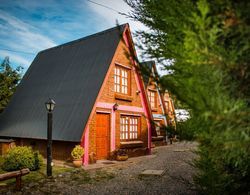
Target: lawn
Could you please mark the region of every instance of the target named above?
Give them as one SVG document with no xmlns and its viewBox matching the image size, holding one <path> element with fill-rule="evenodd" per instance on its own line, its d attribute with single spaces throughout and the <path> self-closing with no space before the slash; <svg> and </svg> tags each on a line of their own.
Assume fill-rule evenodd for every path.
<svg viewBox="0 0 250 195">
<path fill-rule="evenodd" d="M 22 182 L 23 184 L 33 182 L 39 182 L 41 180 L 46 178 L 46 164 L 43 164 L 40 169 L 36 171 L 32 171 L 28 174 L 24 176 L 22 176 Z M 62 173 L 69 172 L 73 170 L 74 170 L 74 168 L 58 166 L 53 166 L 53 176 L 57 176 Z M 15 178 L 12 179 L 10 179 L 3 181 L 0 182 L 0 186 L 12 185 L 13 183 L 13 186 L 16 180 Z M 4 173 L 7 171 L 3 171 L 0 167 L 0 173 Z"/>
<path fill-rule="evenodd" d="M 56 192 L 60 192 L 62 185 L 70 187 L 71 186 L 78 186 L 86 184 L 94 184 L 105 180 L 109 180 L 114 178 L 116 174 L 102 170 L 98 170 L 86 171 L 81 168 L 66 167 L 60 166 L 53 166 L 53 178 L 48 180 L 46 174 L 46 164 L 43 164 L 40 169 L 36 171 L 32 171 L 28 174 L 22 177 L 22 192 L 41 192 L 45 193 Z M 0 182 L 0 194 L 9 192 L 13 193 L 16 192 L 15 187 L 15 183 L 16 181 L 15 178 L 3 181 Z M 0 173 L 6 173 L 1 168 Z"/>
</svg>

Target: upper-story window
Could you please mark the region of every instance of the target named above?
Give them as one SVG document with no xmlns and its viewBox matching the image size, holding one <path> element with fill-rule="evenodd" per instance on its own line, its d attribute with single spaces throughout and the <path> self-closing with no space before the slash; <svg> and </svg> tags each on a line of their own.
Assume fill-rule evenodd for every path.
<svg viewBox="0 0 250 195">
<path fill-rule="evenodd" d="M 148 96 L 151 107 L 152 108 L 156 108 L 157 107 L 156 104 L 156 92 L 151 90 L 148 90 Z"/>
<path fill-rule="evenodd" d="M 130 73 L 130 69 L 125 68 L 120 66 L 116 66 L 114 72 L 114 91 L 118 93 L 127 94 L 129 94 L 129 86 L 130 82 L 129 81 Z"/>
</svg>

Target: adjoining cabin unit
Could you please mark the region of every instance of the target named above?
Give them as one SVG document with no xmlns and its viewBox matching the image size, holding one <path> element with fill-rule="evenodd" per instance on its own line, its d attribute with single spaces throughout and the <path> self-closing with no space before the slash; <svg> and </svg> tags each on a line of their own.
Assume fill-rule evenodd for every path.
<svg viewBox="0 0 250 195">
<path fill-rule="evenodd" d="M 0 137 L 5 137 L 15 139 L 17 145 L 29 145 L 38 150 L 46 157 L 46 150 L 47 128 L 46 110 L 44 104 L 47 99 L 52 97 L 56 102 L 56 106 L 53 112 L 53 158 L 58 159 L 65 160 L 70 157 L 70 153 L 75 144 L 81 144 L 85 150 L 83 161 L 86 166 L 92 158 L 99 159 L 104 159 L 108 158 L 111 152 L 117 149 L 122 148 L 126 149 L 130 156 L 150 154 L 151 142 L 151 132 L 152 128 L 151 123 L 152 118 L 141 76 L 136 68 L 137 64 L 133 57 L 136 55 L 128 23 L 90 36 L 39 52 L 24 76 L 9 104 L 0 118 Z"/>
<path fill-rule="evenodd" d="M 168 124 L 170 126 L 176 127 L 175 116 L 175 109 L 173 100 L 170 95 L 168 91 L 166 90 L 164 93 L 163 98 L 164 96 L 164 100 L 166 111 Z"/>
<path fill-rule="evenodd" d="M 158 75 L 155 63 L 154 61 L 147 61 L 141 63 L 141 70 L 143 77 L 144 83 L 147 93 L 150 106 L 153 117 L 155 128 L 157 135 L 158 136 L 152 136 L 152 140 L 157 145 L 165 143 L 167 134 L 166 129 L 167 126 L 175 126 L 173 102 L 168 92 L 167 91 L 163 92 L 160 89 L 160 87 L 158 83 Z"/>
</svg>

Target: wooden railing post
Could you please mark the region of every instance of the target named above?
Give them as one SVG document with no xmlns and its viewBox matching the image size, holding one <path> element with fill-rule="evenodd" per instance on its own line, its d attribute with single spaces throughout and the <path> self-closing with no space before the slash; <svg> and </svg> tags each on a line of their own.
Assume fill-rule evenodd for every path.
<svg viewBox="0 0 250 195">
<path fill-rule="evenodd" d="M 18 175 L 16 178 L 16 188 L 17 190 L 21 190 L 21 175 Z"/>
<path fill-rule="evenodd" d="M 19 171 L 14 171 L 1 174 L 0 175 L 0 181 L 3 181 L 9 179 L 16 178 L 16 188 L 17 190 L 21 190 L 21 177 L 29 173 L 31 171 L 27 168 L 25 169 L 23 169 Z"/>
</svg>

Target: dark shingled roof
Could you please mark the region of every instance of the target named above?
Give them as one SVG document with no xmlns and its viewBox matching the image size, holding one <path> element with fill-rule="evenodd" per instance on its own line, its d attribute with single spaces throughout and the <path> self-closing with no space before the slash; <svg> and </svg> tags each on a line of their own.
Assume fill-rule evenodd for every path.
<svg viewBox="0 0 250 195">
<path fill-rule="evenodd" d="M 47 112 L 45 107 L 45 103 L 50 97 L 56 101 L 56 106 L 53 112 L 53 140 L 72 141 L 79 142 L 88 119 L 91 112 L 100 89 L 121 37 L 126 25 L 122 25 L 84 38 L 42 51 L 35 58 L 19 85 L 8 106 L 2 114 L 0 118 L 0 136 L 2 137 L 47 139 Z"/>
<path fill-rule="evenodd" d="M 140 65 L 141 70 L 142 74 L 143 80 L 145 87 L 147 87 L 149 83 L 149 80 L 152 75 L 152 67 L 154 66 L 155 62 L 153 61 L 144 61 L 146 62 L 141 62 Z"/>
</svg>

